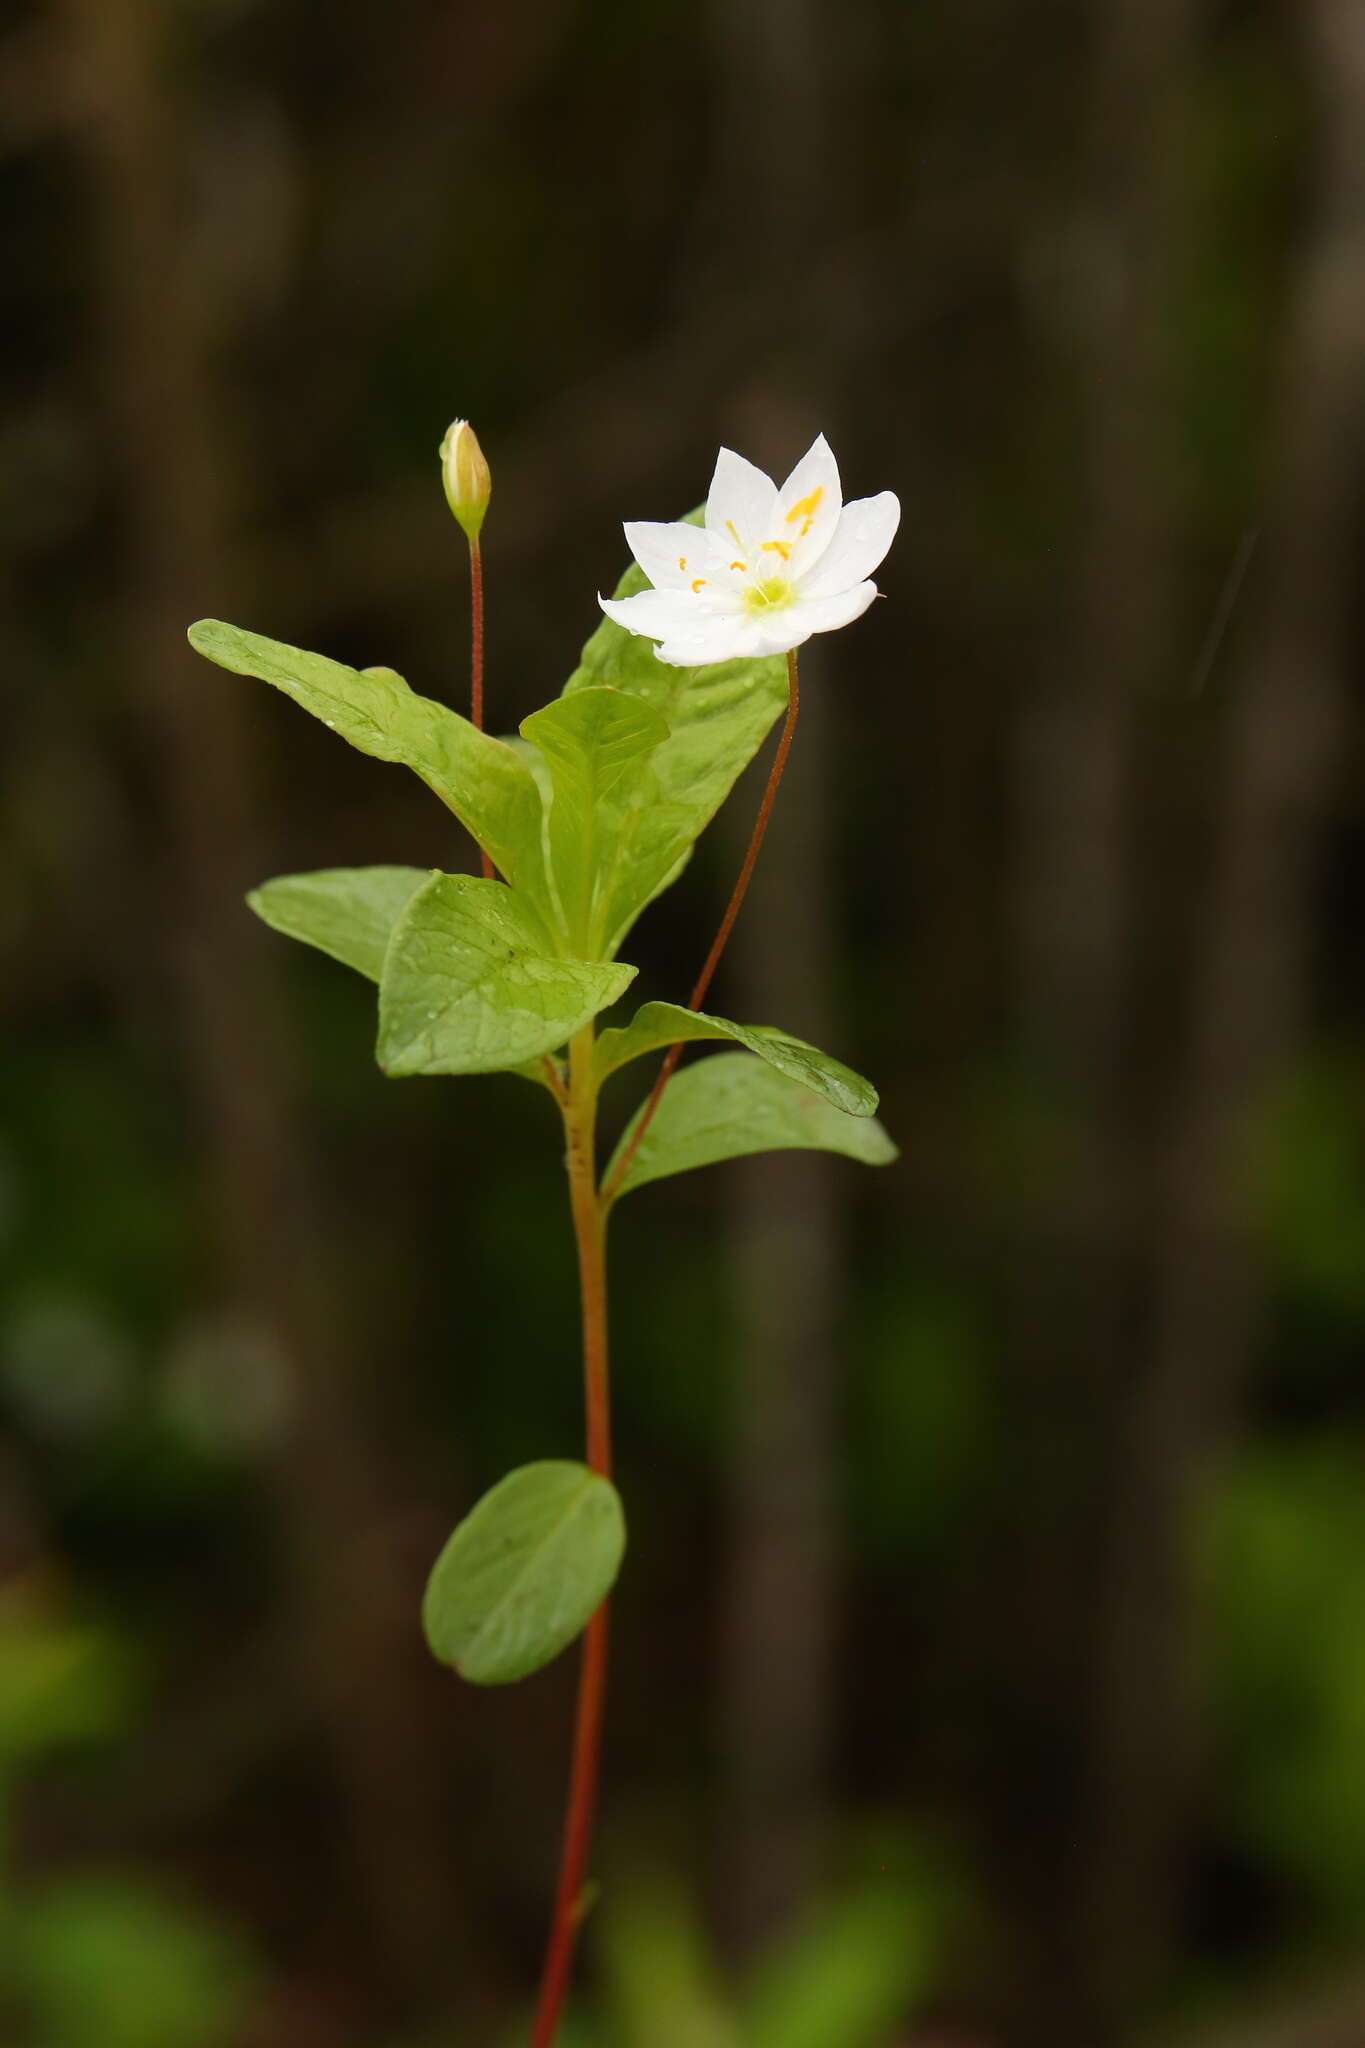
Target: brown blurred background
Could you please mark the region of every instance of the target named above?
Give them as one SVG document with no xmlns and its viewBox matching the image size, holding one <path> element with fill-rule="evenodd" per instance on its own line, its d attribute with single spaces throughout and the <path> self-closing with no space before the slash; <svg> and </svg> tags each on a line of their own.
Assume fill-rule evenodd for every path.
<svg viewBox="0 0 1365 2048">
<path fill-rule="evenodd" d="M 721 441 L 782 474 L 823 427 L 853 496 L 894 487 L 906 513 L 873 616 L 812 650 L 797 756 L 716 1007 L 809 1036 L 878 1080 L 903 1159 L 885 1174 L 789 1154 L 650 1187 L 622 1209 L 613 1240 L 620 1466 L 634 1540 L 619 1603 L 597 1906 L 567 2048 L 1350 2048 L 1365 2042 L 1365 1070 L 1361 947 L 1365 446 L 1365 9 L 1359 0 L 527 0 L 497 7 L 438 0 L 12 0 L 0 40 L 3 269 L 0 1230 L 0 2037 L 20 2048 L 443 2048 L 519 2041 L 544 1933 L 566 1761 L 573 1660 L 514 1690 L 477 1695 L 429 1664 L 416 1625 L 423 1575 L 452 1522 L 510 1464 L 579 1445 L 572 1257 L 550 1106 L 514 1080 L 385 1084 L 372 1064 L 372 991 L 252 924 L 241 895 L 268 873 L 379 860 L 463 867 L 469 855 L 418 782 L 346 752 L 288 705 L 191 657 L 184 626 L 212 613 L 465 701 L 466 573 L 434 458 L 451 415 L 473 417 L 496 474 L 488 529 L 491 718 L 504 731 L 558 689 L 624 561 L 620 519 L 674 517 L 702 496 Z M 702 955 L 757 799 L 758 770 L 631 948 L 645 993 L 680 997 Z"/>
</svg>

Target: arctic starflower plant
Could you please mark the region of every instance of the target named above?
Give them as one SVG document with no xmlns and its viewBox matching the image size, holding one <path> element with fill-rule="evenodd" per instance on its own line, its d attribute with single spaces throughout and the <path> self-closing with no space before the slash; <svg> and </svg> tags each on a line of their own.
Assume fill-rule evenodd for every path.
<svg viewBox="0 0 1365 2048">
<path fill-rule="evenodd" d="M 837 1060 L 774 1026 L 731 1021 L 701 1008 L 747 892 L 798 723 L 800 642 L 857 618 L 876 592 L 869 579 L 894 535 L 900 508 L 891 493 L 844 507 L 832 452 L 821 437 L 780 490 L 738 455 L 721 451 L 704 524 L 627 525 L 631 545 L 654 588 L 603 608 L 675 666 L 664 679 L 650 651 L 599 625 L 561 694 L 521 723 L 525 752 L 484 731 L 482 529 L 492 478 L 470 426 L 455 421 L 440 450 L 447 497 L 468 541 L 471 573 L 471 717 L 418 693 L 389 667 L 356 668 L 208 619 L 191 628 L 191 643 L 218 666 L 277 687 L 361 752 L 412 769 L 480 846 L 483 876 L 387 864 L 274 877 L 248 899 L 265 922 L 378 983 L 378 1063 L 393 1078 L 510 1072 L 547 1091 L 558 1109 L 581 1284 L 585 1458 L 538 1457 L 505 1477 L 466 1512 L 434 1565 L 423 1605 L 423 1627 L 436 1658 L 475 1684 L 501 1685 L 531 1674 L 582 1633 L 583 1647 L 559 1872 L 529 2048 L 555 2048 L 584 1910 L 607 1682 L 607 1602 L 626 1544 L 625 1515 L 613 1482 L 608 1358 L 606 1224 L 616 1202 L 669 1175 L 768 1150 L 813 1149 L 885 1166 L 896 1150 L 875 1117 L 876 1089 Z M 630 1022 L 597 1029 L 637 972 L 616 955 L 633 917 L 661 892 L 773 729 L 785 665 L 787 709 L 737 880 L 687 1003 L 647 1002 Z M 656 1051 L 665 1057 L 606 1167 L 599 1170 L 597 1130 L 601 1084 Z M 721 1040 L 737 1048 L 704 1058 L 671 1080 L 685 1045 Z"/>
<path fill-rule="evenodd" d="M 658 641 L 657 656 L 667 663 L 686 667 L 789 652 L 815 634 L 836 630 L 861 616 L 878 593 L 870 577 L 889 549 L 900 519 L 900 503 L 892 491 L 844 505 L 837 463 L 822 433 L 779 489 L 761 470 L 729 449 L 720 450 L 706 505 L 705 524 L 626 522 L 626 542 L 654 588 L 623 599 L 598 598 L 604 613 L 627 631 Z"/>
</svg>

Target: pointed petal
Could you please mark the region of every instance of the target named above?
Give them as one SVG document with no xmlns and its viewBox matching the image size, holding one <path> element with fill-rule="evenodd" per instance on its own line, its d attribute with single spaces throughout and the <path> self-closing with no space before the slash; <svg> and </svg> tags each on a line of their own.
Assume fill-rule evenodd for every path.
<svg viewBox="0 0 1365 2048">
<path fill-rule="evenodd" d="M 706 505 L 706 529 L 723 548 L 728 542 L 756 548 L 773 528 L 779 500 L 775 485 L 763 472 L 728 448 L 720 449 Z"/>
<path fill-rule="evenodd" d="M 796 581 L 806 574 L 824 552 L 838 525 L 842 506 L 841 483 L 837 464 L 825 436 L 821 433 L 791 473 L 779 492 L 779 520 L 765 540 L 789 549 L 783 572 Z"/>
<path fill-rule="evenodd" d="M 682 522 L 625 522 L 624 533 L 634 558 L 656 588 L 688 591 L 697 577 L 711 578 L 717 553 L 714 542 L 704 530 Z"/>
<path fill-rule="evenodd" d="M 800 600 L 828 597 L 859 583 L 876 569 L 888 551 L 899 524 L 901 510 L 898 498 L 891 492 L 852 502 L 844 508 L 837 530 L 818 561 L 800 580 Z"/>
<path fill-rule="evenodd" d="M 690 631 L 705 621 L 707 614 L 690 593 L 652 589 L 624 599 L 607 599 L 599 596 L 599 604 L 605 615 L 630 633 L 658 639 L 670 634 Z"/>
<path fill-rule="evenodd" d="M 804 595 L 791 607 L 790 617 L 800 623 L 802 640 L 813 634 L 836 630 L 854 621 L 865 612 L 877 596 L 876 585 L 869 580 L 836 594 L 807 599 Z"/>
</svg>

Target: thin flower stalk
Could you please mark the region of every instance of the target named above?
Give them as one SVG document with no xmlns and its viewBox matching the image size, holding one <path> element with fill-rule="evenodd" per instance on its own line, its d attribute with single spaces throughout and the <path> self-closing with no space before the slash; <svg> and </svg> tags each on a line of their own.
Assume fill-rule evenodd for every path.
<svg viewBox="0 0 1365 2048">
<path fill-rule="evenodd" d="M 471 581 L 471 722 L 478 731 L 484 731 L 484 581 L 480 541 L 476 533 L 469 539 L 469 550 Z M 485 879 L 493 879 L 495 871 L 493 863 L 487 851 L 480 848 L 482 874 Z"/>
</svg>

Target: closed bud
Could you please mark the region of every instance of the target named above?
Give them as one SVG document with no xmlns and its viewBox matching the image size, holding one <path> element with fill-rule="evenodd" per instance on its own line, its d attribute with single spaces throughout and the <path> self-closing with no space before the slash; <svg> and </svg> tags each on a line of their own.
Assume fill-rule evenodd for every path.
<svg viewBox="0 0 1365 2048">
<path fill-rule="evenodd" d="M 482 526 L 491 494 L 491 473 L 476 435 L 467 420 L 457 419 L 448 429 L 440 448 L 444 490 L 450 509 L 471 543 L 476 541 Z"/>
</svg>

